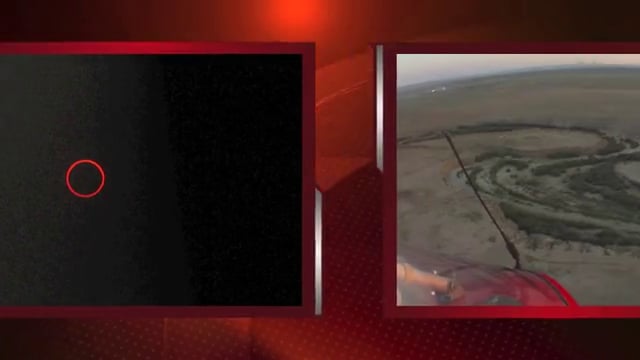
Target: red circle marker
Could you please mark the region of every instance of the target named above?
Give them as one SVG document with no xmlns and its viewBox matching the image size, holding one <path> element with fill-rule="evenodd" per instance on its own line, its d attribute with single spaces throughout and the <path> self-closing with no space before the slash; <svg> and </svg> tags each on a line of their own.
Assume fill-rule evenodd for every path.
<svg viewBox="0 0 640 360">
<path fill-rule="evenodd" d="M 92 160 L 86 159 L 75 161 L 69 168 L 66 173 L 66 183 L 67 187 L 72 194 L 78 197 L 83 198 L 91 198 L 95 196 L 100 193 L 104 186 L 105 182 L 105 175 L 104 171 L 100 165 L 96 162 Z M 101 178 L 101 182 L 97 189 L 93 192 L 87 194 L 83 194 L 76 191 L 71 184 L 70 180 L 70 176 L 75 167 L 82 164 L 89 164 L 95 167 L 99 171 Z"/>
</svg>

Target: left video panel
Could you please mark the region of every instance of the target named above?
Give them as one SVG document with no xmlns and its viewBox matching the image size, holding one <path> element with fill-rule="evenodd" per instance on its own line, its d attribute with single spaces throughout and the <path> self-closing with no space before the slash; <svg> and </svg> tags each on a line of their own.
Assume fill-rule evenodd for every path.
<svg viewBox="0 0 640 360">
<path fill-rule="evenodd" d="M 0 44 L 0 161 L 5 169 L 0 174 L 0 316 L 167 315 L 249 316 L 254 315 L 304 316 L 314 314 L 314 48 L 312 44 L 51 43 L 47 44 Z"/>
</svg>

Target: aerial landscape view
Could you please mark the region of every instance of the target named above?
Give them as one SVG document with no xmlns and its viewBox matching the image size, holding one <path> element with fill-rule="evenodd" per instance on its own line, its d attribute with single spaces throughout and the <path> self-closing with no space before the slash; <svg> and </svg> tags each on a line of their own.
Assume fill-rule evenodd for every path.
<svg viewBox="0 0 640 360">
<path fill-rule="evenodd" d="M 500 230 L 518 250 L 521 268 L 551 275 L 570 293 L 580 305 L 640 305 L 640 132 L 640 55 L 513 54 L 489 55 L 467 54 L 453 55 L 435 54 L 431 55 L 398 55 L 397 148 L 398 242 L 431 252 L 464 259 L 483 264 L 512 267 L 514 260 L 501 237 Z"/>
</svg>

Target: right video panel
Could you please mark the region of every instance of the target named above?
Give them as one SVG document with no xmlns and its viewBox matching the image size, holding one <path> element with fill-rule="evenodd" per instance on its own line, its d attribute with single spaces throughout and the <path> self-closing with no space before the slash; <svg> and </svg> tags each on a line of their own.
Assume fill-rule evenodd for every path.
<svg viewBox="0 0 640 360">
<path fill-rule="evenodd" d="M 386 254 L 388 269 L 395 269 L 395 307 L 441 306 L 489 306 L 614 307 L 640 305 L 640 113 L 640 54 L 630 53 L 630 47 L 569 47 L 536 45 L 502 49 L 498 46 L 437 46 L 387 50 L 384 79 L 384 95 L 379 98 L 385 105 L 385 241 L 392 241 L 396 256 Z M 587 312 L 576 311 L 573 315 L 602 316 L 601 308 Z M 551 310 L 547 315 L 563 314 Z"/>
</svg>

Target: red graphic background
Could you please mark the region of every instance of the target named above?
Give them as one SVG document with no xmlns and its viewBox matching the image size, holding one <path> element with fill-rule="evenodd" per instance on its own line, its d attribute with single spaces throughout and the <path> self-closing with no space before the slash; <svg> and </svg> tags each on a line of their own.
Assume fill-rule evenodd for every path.
<svg viewBox="0 0 640 360">
<path fill-rule="evenodd" d="M 382 315 L 382 285 L 381 178 L 374 165 L 373 66 L 369 43 L 423 40 L 450 42 L 496 41 L 629 41 L 638 40 L 637 11 L 632 6 L 571 0 L 563 2 L 488 0 L 447 1 L 443 0 L 350 1 L 327 0 L 165 1 L 93 0 L 83 2 L 26 0 L 5 5 L 0 13 L 0 41 L 112 40 L 285 41 L 313 41 L 317 43 L 316 99 L 317 113 L 316 182 L 324 192 L 324 310 L 321 318 L 295 319 L 233 319 L 63 320 L 0 320 L 0 359 L 417 359 L 610 359 L 635 358 L 640 321 L 634 320 L 439 320 L 386 319 Z"/>
</svg>

